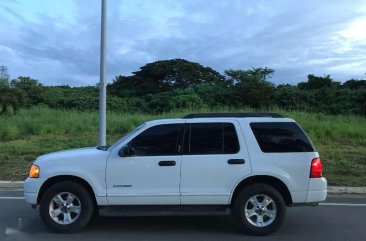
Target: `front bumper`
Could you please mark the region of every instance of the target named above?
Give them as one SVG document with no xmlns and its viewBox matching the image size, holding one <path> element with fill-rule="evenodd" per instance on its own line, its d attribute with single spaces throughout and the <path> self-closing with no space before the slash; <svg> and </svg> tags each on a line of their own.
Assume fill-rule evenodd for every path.
<svg viewBox="0 0 366 241">
<path fill-rule="evenodd" d="M 24 195 L 25 199 L 28 204 L 37 205 L 38 194 L 40 190 L 40 189 L 43 184 L 45 180 L 44 178 L 27 178 L 24 183 Z"/>
<path fill-rule="evenodd" d="M 24 192 L 24 196 L 26 201 L 26 203 L 33 205 L 37 205 L 37 201 L 38 193 L 28 193 Z"/>
</svg>

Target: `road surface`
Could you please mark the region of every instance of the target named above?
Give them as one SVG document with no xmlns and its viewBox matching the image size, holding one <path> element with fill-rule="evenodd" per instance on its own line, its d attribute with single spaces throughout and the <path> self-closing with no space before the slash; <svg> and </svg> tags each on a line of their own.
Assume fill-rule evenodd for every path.
<svg viewBox="0 0 366 241">
<path fill-rule="evenodd" d="M 147 240 L 170 241 L 182 241 L 186 240 L 193 241 L 197 240 L 202 241 L 208 240 L 213 241 L 257 240 L 300 241 L 338 241 L 366 240 L 366 196 L 345 195 L 331 196 L 321 205 L 316 207 L 292 207 L 287 209 L 287 216 L 281 229 L 274 234 L 264 237 L 253 237 L 242 234 L 230 216 L 178 217 L 130 217 L 112 218 L 96 217 L 83 231 L 73 234 L 59 234 L 51 233 L 40 220 L 38 212 L 25 203 L 21 192 L 0 192 L 0 240 L 56 240 L 81 241 L 86 240 L 91 241 L 114 240 L 143 241 Z"/>
</svg>

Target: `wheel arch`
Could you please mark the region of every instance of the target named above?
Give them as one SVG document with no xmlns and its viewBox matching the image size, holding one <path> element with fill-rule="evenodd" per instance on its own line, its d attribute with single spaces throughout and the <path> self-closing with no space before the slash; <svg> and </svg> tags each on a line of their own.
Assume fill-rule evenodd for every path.
<svg viewBox="0 0 366 241">
<path fill-rule="evenodd" d="M 71 175 L 59 175 L 48 178 L 44 183 L 43 183 L 38 193 L 37 200 L 37 204 L 39 204 L 46 190 L 53 185 L 60 182 L 65 181 L 71 181 L 80 184 L 86 188 L 86 189 L 89 193 L 95 205 L 97 204 L 95 193 L 91 185 L 84 179 L 80 177 Z"/>
<path fill-rule="evenodd" d="M 236 185 L 235 189 L 232 193 L 229 204 L 233 204 L 233 203 L 237 197 L 240 191 L 247 186 L 254 183 L 263 183 L 273 187 L 274 188 L 280 193 L 283 198 L 285 202 L 286 206 L 290 206 L 292 203 L 292 197 L 290 192 L 286 184 L 281 180 L 279 178 L 267 175 L 258 175 L 254 176 L 251 176 L 244 179 Z"/>
</svg>

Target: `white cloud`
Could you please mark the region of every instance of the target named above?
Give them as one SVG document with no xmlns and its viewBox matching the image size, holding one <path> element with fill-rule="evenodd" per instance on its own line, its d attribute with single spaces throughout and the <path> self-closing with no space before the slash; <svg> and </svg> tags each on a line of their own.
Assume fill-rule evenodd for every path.
<svg viewBox="0 0 366 241">
<path fill-rule="evenodd" d="M 227 69 L 246 68 L 268 66 L 277 69 L 272 80 L 278 83 L 303 81 L 309 73 L 334 75 L 342 80 L 356 76 L 362 76 L 364 72 L 366 49 L 366 8 L 362 1 L 320 1 L 311 0 L 304 2 L 275 0 L 270 2 L 265 0 L 252 1 L 232 0 L 213 1 L 199 0 L 153 0 L 110 0 L 108 4 L 107 54 L 108 64 L 107 68 L 109 81 L 117 74 L 129 74 L 148 62 L 171 58 L 185 58 L 213 68 L 221 72 Z M 0 65 L 7 65 L 11 76 L 29 75 L 47 84 L 65 84 L 76 85 L 95 84 L 99 77 L 100 2 L 83 0 L 51 1 L 0 1 L 0 49 Z"/>
</svg>

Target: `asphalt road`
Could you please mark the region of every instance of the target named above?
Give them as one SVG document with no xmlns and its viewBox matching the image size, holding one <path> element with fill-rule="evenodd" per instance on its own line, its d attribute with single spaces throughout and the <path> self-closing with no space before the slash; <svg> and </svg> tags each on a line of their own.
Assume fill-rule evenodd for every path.
<svg viewBox="0 0 366 241">
<path fill-rule="evenodd" d="M 316 207 L 296 207 L 288 208 L 286 219 L 281 229 L 272 235 L 264 237 L 253 237 L 242 234 L 233 221 L 230 216 L 182 217 L 137 217 L 107 218 L 97 217 L 81 232 L 73 234 L 55 234 L 50 232 L 40 220 L 38 212 L 26 204 L 20 192 L 0 192 L 0 240 L 88 240 L 126 240 L 130 241 L 139 240 L 180 241 L 187 240 L 192 241 L 196 240 L 203 241 L 208 240 L 212 241 L 235 240 L 279 240 L 284 241 L 291 240 L 321 241 L 325 240 L 336 241 L 366 240 L 366 196 L 337 196 L 329 197 L 324 204 Z M 19 197 L 8 199 L 5 197 Z"/>
</svg>

